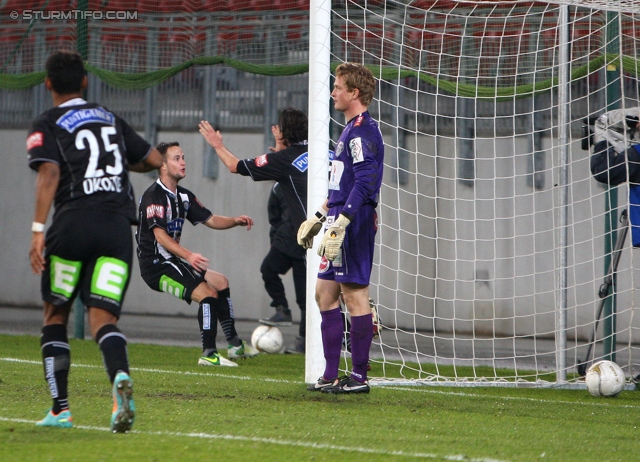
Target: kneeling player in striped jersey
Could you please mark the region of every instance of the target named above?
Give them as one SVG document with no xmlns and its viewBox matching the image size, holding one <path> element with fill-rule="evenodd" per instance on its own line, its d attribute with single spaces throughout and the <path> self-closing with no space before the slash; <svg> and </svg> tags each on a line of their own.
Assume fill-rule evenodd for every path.
<svg viewBox="0 0 640 462">
<path fill-rule="evenodd" d="M 229 359 L 249 358 L 257 355 L 258 351 L 241 339 L 236 332 L 228 279 L 222 274 L 208 268 L 209 260 L 202 255 L 191 251 L 179 244 L 185 219 L 195 225 L 201 223 L 210 228 L 222 230 L 245 225 L 249 231 L 254 223 L 251 218 L 245 215 L 230 217 L 215 215 L 202 205 L 192 192 L 177 183 L 186 176 L 185 156 L 178 142 L 159 143 L 158 149 L 163 158 L 158 180 L 146 190 L 140 201 L 138 230 L 136 235 L 141 276 L 151 289 L 168 293 L 190 304 L 192 300 L 199 304 L 198 317 L 202 341 L 202 354 L 197 364 L 208 366 L 237 366 L 236 362 L 230 361 L 219 355 L 216 345 L 217 321 L 221 325 L 227 341 Z"/>
</svg>

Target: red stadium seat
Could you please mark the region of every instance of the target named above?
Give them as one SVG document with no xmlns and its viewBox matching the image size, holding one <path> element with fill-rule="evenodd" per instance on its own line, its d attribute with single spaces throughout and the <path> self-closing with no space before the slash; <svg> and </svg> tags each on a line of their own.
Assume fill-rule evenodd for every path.
<svg viewBox="0 0 640 462">
<path fill-rule="evenodd" d="M 526 30 L 522 28 L 522 25 L 486 25 L 482 24 L 473 34 L 476 38 L 481 48 L 481 54 L 487 56 L 513 56 L 527 51 L 528 42 L 529 36 Z"/>
<path fill-rule="evenodd" d="M 101 37 L 102 55 L 106 57 L 108 62 L 109 60 L 110 70 L 118 72 L 123 72 L 125 69 L 121 59 L 124 54 L 126 48 L 124 44 L 125 32 L 111 29 L 103 29 Z"/>
<path fill-rule="evenodd" d="M 496 25 L 486 25 L 482 24 L 473 34 L 479 47 L 478 52 L 479 59 L 478 70 L 478 76 L 492 77 L 497 75 L 499 70 L 501 75 L 508 76 L 515 76 L 518 64 L 518 60 L 528 52 L 528 45 L 529 35 L 522 29 L 522 25 L 518 26 Z"/>
<path fill-rule="evenodd" d="M 138 30 L 135 32 L 130 32 L 126 33 L 125 38 L 125 43 L 130 47 L 135 47 L 146 46 L 148 37 L 143 30 Z"/>
<path fill-rule="evenodd" d="M 419 66 L 424 68 L 426 63 L 426 70 L 436 73 L 440 65 L 440 62 L 444 39 L 444 33 L 441 31 L 420 30 L 410 29 L 407 34 L 407 42 L 408 46 L 405 57 L 407 64 L 413 67 Z"/>
<path fill-rule="evenodd" d="M 0 3 L 0 13 L 9 15 L 12 11 L 16 11 L 21 14 L 25 10 L 36 10 L 38 5 L 38 0 L 24 0 L 26 1 L 18 0 L 7 0 L 4 4 Z"/>
<path fill-rule="evenodd" d="M 449 10 L 456 6 L 457 2 L 449 0 L 413 0 L 409 5 L 414 8 L 426 10 L 433 9 L 445 9 Z"/>
<path fill-rule="evenodd" d="M 250 0 L 227 0 L 226 5 L 226 10 L 229 11 L 245 11 L 250 9 Z"/>
<path fill-rule="evenodd" d="M 202 5 L 203 1 L 201 0 L 182 0 L 181 3 L 181 10 L 184 12 L 198 12 L 202 11 Z"/>
<path fill-rule="evenodd" d="M 192 40 L 194 48 L 196 55 L 201 55 L 205 54 L 206 46 L 207 35 L 206 31 L 200 28 L 196 28 L 193 32 Z"/>
<path fill-rule="evenodd" d="M 51 29 L 47 31 L 45 41 L 45 45 L 49 53 L 61 49 L 75 49 L 76 45 L 76 39 L 75 35 L 69 30 Z"/>
<path fill-rule="evenodd" d="M 137 60 L 139 66 L 146 67 L 146 55 L 148 44 L 148 36 L 146 35 L 144 30 L 138 29 L 134 32 L 130 32 L 125 35 L 124 44 L 125 48 L 127 51 L 130 64 L 135 64 L 133 61 Z"/>
<path fill-rule="evenodd" d="M 23 36 L 26 30 L 10 29 L 2 28 L 0 34 L 0 61 L 4 65 L 11 56 L 11 61 L 8 62 L 8 69 L 14 64 L 20 63 L 20 72 L 42 71 L 42 68 L 34 69 L 35 57 L 35 38 L 32 33 L 23 38 Z M 3 25 L 9 25 L 7 20 Z"/>
<path fill-rule="evenodd" d="M 301 0 L 275 0 L 272 2 L 273 6 L 271 9 L 280 10 L 301 10 L 299 9 L 308 10 L 309 8 L 309 0 L 299 1 Z M 303 5 L 300 4 L 307 4 Z"/>
<path fill-rule="evenodd" d="M 549 68 L 553 65 L 558 53 L 558 48 L 559 32 L 555 23 L 544 24 L 543 22 L 542 28 L 535 38 L 536 42 L 536 67 L 544 69 Z"/>
<path fill-rule="evenodd" d="M 170 67 L 175 65 L 182 61 L 185 56 L 192 56 L 194 48 L 193 33 L 192 29 L 182 28 L 176 28 L 174 29 L 166 29 L 158 35 L 158 45 L 159 49 L 160 67 Z"/>
<path fill-rule="evenodd" d="M 76 2 L 71 0 L 50 0 L 44 8 L 44 11 L 67 11 L 72 10 L 77 8 Z M 37 8 L 39 9 L 43 2 L 38 2 L 41 4 Z"/>
<path fill-rule="evenodd" d="M 295 12 L 302 9 L 306 9 L 308 10 L 309 6 L 307 1 L 306 8 L 299 7 L 299 3 L 302 3 L 297 0 L 250 0 L 250 9 L 253 11 L 267 12 L 271 12 L 286 11 Z"/>
<path fill-rule="evenodd" d="M 226 4 L 227 6 L 227 0 L 202 0 L 201 6 L 199 11 L 208 12 L 216 12 L 227 11 Z"/>
<path fill-rule="evenodd" d="M 336 40 L 338 50 L 337 51 L 339 57 L 344 60 L 347 61 L 361 62 L 363 56 L 361 44 L 359 43 L 359 39 L 361 36 L 362 29 L 353 24 L 347 23 L 341 27 L 339 34 L 340 40 Z"/>
<path fill-rule="evenodd" d="M 572 59 L 576 59 L 586 57 L 600 49 L 603 45 L 601 38 L 601 31 L 587 23 L 576 23 L 572 29 L 572 36 L 571 40 L 572 50 Z"/>
<path fill-rule="evenodd" d="M 354 4 L 358 5 L 362 7 L 366 7 L 368 8 L 378 6 L 382 6 L 385 4 L 385 0 L 347 0 L 347 6 L 349 6 L 349 4 Z"/>
<path fill-rule="evenodd" d="M 102 54 L 105 58 L 110 70 L 121 72 L 143 71 L 146 67 L 146 54 L 148 39 L 144 29 L 136 29 L 134 33 L 125 29 L 105 28 L 102 35 Z"/>
<path fill-rule="evenodd" d="M 576 23 L 572 29 L 571 46 L 571 60 L 584 59 L 585 62 L 604 52 L 604 42 L 602 39 L 602 29 L 597 28 L 596 24 L 583 22 L 581 23 Z M 599 72 L 592 72 L 588 77 L 589 86 L 598 87 Z"/>
<path fill-rule="evenodd" d="M 347 23 L 342 28 L 340 35 L 341 41 L 339 45 L 340 49 L 338 53 L 342 52 L 345 60 L 351 60 L 359 62 L 371 62 L 390 59 L 393 46 L 392 40 L 396 31 L 390 28 L 386 28 L 381 24 L 368 24 L 367 29 L 363 29 L 352 23 Z"/>
<path fill-rule="evenodd" d="M 4 29 L 0 29 L 0 59 L 2 59 L 3 64 L 9 56 L 18 45 L 25 31 L 21 30 L 13 29 Z"/>
<path fill-rule="evenodd" d="M 181 11 L 183 7 L 183 0 L 139 0 L 137 7 L 138 11 L 144 13 L 176 13 Z"/>
<path fill-rule="evenodd" d="M 249 0 L 247 9 L 254 11 L 260 11 L 271 10 L 275 9 L 275 3 L 271 0 Z"/>
<path fill-rule="evenodd" d="M 497 2 L 494 0 L 485 0 L 487 5 L 483 5 L 483 0 L 469 1 L 469 2 L 450 0 L 413 0 L 409 5 L 410 7 L 425 10 L 445 10 L 449 11 L 455 8 L 459 9 L 462 8 L 468 9 L 479 8 L 495 8 L 496 6 L 504 9 L 508 9 L 516 7 L 522 10 L 526 8 L 530 8 L 534 6 L 547 7 L 548 4 L 541 2 L 511 2 L 507 1 L 501 2 Z M 362 4 L 366 1 L 370 4 L 384 3 L 377 0 L 348 0 L 357 3 Z"/>
<path fill-rule="evenodd" d="M 133 11 L 137 10 L 137 4 L 130 0 L 107 0 L 103 1 L 101 7 L 97 8 L 97 10 L 118 11 Z"/>
<path fill-rule="evenodd" d="M 559 36 L 559 31 L 555 24 L 549 24 L 549 27 L 543 26 L 539 33 L 539 44 L 538 48 L 542 47 L 544 49 L 551 49 L 555 48 L 558 44 Z"/>
<path fill-rule="evenodd" d="M 640 55 L 640 24 L 636 24 L 635 26 L 631 25 L 623 29 L 621 38 L 622 44 L 622 51 L 624 55 L 635 57 Z"/>
<path fill-rule="evenodd" d="M 368 24 L 367 29 L 362 32 L 362 45 L 366 55 L 370 59 L 380 59 L 390 61 L 393 48 L 392 41 L 395 35 L 395 30 L 382 24 Z"/>
<path fill-rule="evenodd" d="M 462 31 L 459 24 L 444 24 L 439 22 L 425 25 L 424 29 L 408 28 L 407 35 L 405 41 L 407 45 L 404 58 L 410 66 L 419 66 L 426 71 L 436 74 L 457 75 L 459 58 L 462 44 Z"/>
<path fill-rule="evenodd" d="M 291 16 L 288 22 L 288 27 L 286 37 L 288 41 L 297 41 L 301 39 L 305 30 L 308 32 L 308 16 Z"/>
<path fill-rule="evenodd" d="M 217 41 L 217 47 L 215 53 L 219 55 L 225 55 L 234 52 L 237 48 L 239 37 L 239 33 L 236 31 L 229 30 L 227 31 L 218 33 L 216 37 Z"/>
</svg>

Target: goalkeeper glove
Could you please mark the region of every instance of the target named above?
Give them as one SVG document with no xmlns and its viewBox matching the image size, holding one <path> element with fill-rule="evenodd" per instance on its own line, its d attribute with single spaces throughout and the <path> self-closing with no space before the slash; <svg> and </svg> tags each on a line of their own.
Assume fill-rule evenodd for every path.
<svg viewBox="0 0 640 462">
<path fill-rule="evenodd" d="M 322 227 L 322 223 L 326 220 L 327 211 L 322 207 L 316 212 L 314 217 L 308 219 L 301 224 L 297 234 L 297 241 L 299 245 L 306 249 L 312 248 L 313 244 L 313 239 L 318 233 Z"/>
<path fill-rule="evenodd" d="M 350 220 L 341 213 L 336 220 L 327 230 L 318 249 L 318 255 L 323 256 L 323 255 L 330 261 L 334 261 L 338 255 L 345 237 L 346 227 L 350 224 Z"/>
</svg>

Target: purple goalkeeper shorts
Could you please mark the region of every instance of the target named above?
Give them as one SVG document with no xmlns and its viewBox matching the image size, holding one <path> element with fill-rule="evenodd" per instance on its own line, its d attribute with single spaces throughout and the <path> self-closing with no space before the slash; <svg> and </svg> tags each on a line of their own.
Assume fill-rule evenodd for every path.
<svg viewBox="0 0 640 462">
<path fill-rule="evenodd" d="M 333 280 L 339 283 L 352 283 L 369 286 L 372 269 L 375 240 L 377 229 L 377 214 L 374 207 L 365 205 L 358 212 L 355 219 L 347 226 L 345 239 L 342 245 L 342 253 L 332 263 L 323 256 L 318 271 L 318 279 Z M 331 225 L 342 210 L 341 206 L 330 209 L 327 216 L 326 227 Z"/>
</svg>

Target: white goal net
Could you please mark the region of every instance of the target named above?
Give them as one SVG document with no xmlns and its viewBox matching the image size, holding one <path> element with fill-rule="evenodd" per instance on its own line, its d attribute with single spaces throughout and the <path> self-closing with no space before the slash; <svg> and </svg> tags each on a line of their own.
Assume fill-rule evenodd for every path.
<svg viewBox="0 0 640 462">
<path fill-rule="evenodd" d="M 610 188 L 596 181 L 589 170 L 593 148 L 583 149 L 583 125 L 609 110 L 639 107 L 640 1 L 493 2 L 348 0 L 332 7 L 330 30 L 330 63 L 353 61 L 367 64 L 381 80 L 371 111 L 380 124 L 387 148 L 385 176 L 380 198 L 378 239 L 371 290 L 382 321 L 382 332 L 372 347 L 372 383 L 580 387 L 577 365 L 587 365 L 600 357 L 617 361 L 630 379 L 640 374 L 640 320 L 635 311 L 635 266 L 639 263 L 628 234 L 624 240 L 620 220 L 628 207 L 628 184 Z M 331 113 L 330 138 L 336 141 L 344 122 L 340 113 Z M 608 286 L 604 280 L 613 266 L 616 270 Z M 311 32 L 317 15 L 311 2 Z M 349 369 L 348 352 L 342 365 Z"/>
</svg>

